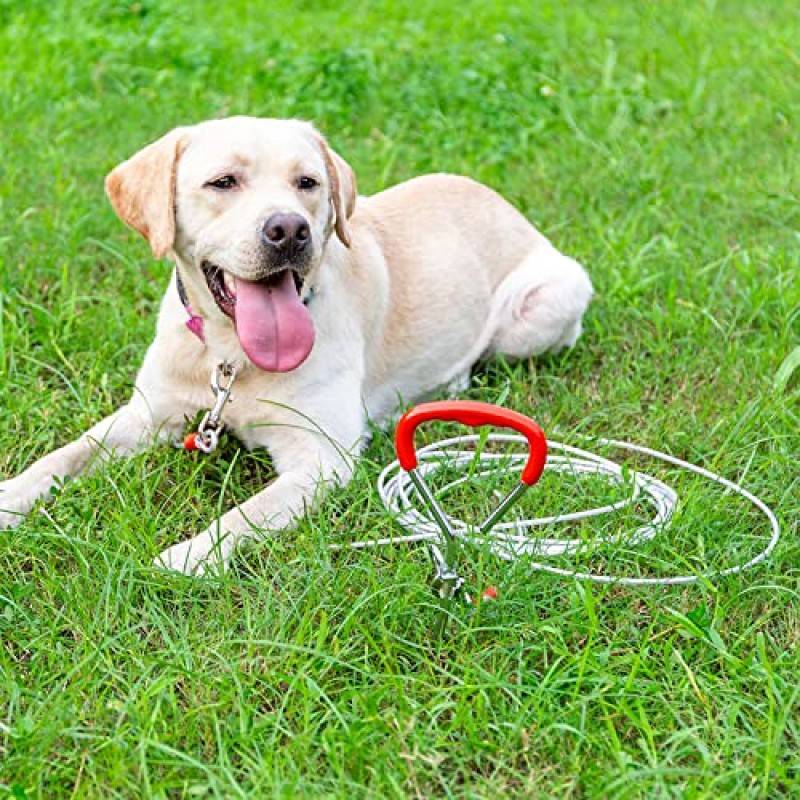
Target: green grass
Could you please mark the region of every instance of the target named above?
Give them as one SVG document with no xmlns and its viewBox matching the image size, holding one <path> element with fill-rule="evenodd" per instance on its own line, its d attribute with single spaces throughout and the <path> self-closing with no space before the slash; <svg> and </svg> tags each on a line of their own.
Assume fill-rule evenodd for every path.
<svg viewBox="0 0 800 800">
<path fill-rule="evenodd" d="M 779 797 L 800 793 L 799 388 L 796 350 L 800 337 L 798 12 L 789 2 L 598 3 L 336 3 L 62 0 L 0 1 L 0 244 L 0 475 L 10 476 L 124 401 L 150 334 L 169 267 L 151 260 L 145 244 L 116 221 L 102 193 L 102 178 L 113 165 L 174 125 L 232 113 L 311 118 L 354 167 L 364 194 L 430 169 L 462 172 L 487 182 L 517 204 L 560 248 L 586 263 L 598 291 L 582 338 L 573 352 L 527 364 L 490 366 L 475 377 L 469 397 L 506 404 L 536 417 L 546 430 L 627 438 L 662 449 L 742 481 L 778 511 L 785 534 L 768 565 L 740 576 L 688 588 L 639 590 L 591 586 L 510 567 L 478 552 L 468 567 L 472 583 L 497 583 L 502 598 L 469 614 L 458 608 L 441 647 L 430 636 L 438 609 L 429 590 L 429 564 L 420 548 L 333 555 L 325 542 L 387 534 L 393 529 L 373 490 L 380 466 L 393 457 L 390 438 L 378 433 L 352 484 L 291 533 L 252 548 L 225 577 L 197 582 L 154 571 L 149 564 L 165 546 L 203 528 L 211 514 L 249 495 L 272 475 L 266 454 L 245 454 L 231 442 L 205 460 L 164 448 L 67 485 L 52 506 L 0 540 L 0 796 L 16 797 L 551 797 Z M 741 506 L 728 509 L 717 493 L 689 482 L 675 569 L 739 557 L 766 528 Z M 542 486 L 542 503 L 573 502 L 571 484 Z M 460 500 L 464 517 L 479 498 L 466 492 Z"/>
</svg>

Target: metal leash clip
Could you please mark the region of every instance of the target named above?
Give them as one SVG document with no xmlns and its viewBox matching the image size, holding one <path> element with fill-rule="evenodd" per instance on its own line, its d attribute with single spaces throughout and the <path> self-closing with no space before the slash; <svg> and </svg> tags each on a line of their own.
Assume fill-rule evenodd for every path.
<svg viewBox="0 0 800 800">
<path fill-rule="evenodd" d="M 186 436 L 183 442 L 184 449 L 191 451 L 198 450 L 207 454 L 214 452 L 218 448 L 219 437 L 224 428 L 224 424 L 220 419 L 225 406 L 231 399 L 230 394 L 238 370 L 234 365 L 226 361 L 219 364 L 211 373 L 210 384 L 215 397 L 215 404 L 203 417 L 196 432 L 190 433 Z"/>
<path fill-rule="evenodd" d="M 486 519 L 477 528 L 485 536 L 527 489 L 538 481 L 544 469 L 547 456 L 547 442 L 542 429 L 531 419 L 517 412 L 489 404 L 473 401 L 442 401 L 421 404 L 408 411 L 398 422 L 395 434 L 395 445 L 400 466 L 407 472 L 415 487 L 429 509 L 442 534 L 438 540 L 430 542 L 429 549 L 435 572 L 434 583 L 437 594 L 444 601 L 460 596 L 468 603 L 473 601 L 464 589 L 465 580 L 455 569 L 459 538 L 419 469 L 414 442 L 415 431 L 420 424 L 429 421 L 446 421 L 459 422 L 470 427 L 493 426 L 511 428 L 524 435 L 529 443 L 529 456 L 520 478 L 520 483 L 511 490 Z"/>
</svg>

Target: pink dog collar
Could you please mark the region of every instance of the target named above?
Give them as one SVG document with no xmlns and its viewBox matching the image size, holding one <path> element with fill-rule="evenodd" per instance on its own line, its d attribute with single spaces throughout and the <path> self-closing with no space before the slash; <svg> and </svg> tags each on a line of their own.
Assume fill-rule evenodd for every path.
<svg viewBox="0 0 800 800">
<path fill-rule="evenodd" d="M 189 317 L 185 322 L 186 326 L 200 341 L 205 342 L 204 331 L 204 321 L 202 317 L 194 313 L 189 301 L 184 284 L 179 272 L 176 267 L 175 275 L 176 279 L 176 285 L 179 297 Z"/>
</svg>

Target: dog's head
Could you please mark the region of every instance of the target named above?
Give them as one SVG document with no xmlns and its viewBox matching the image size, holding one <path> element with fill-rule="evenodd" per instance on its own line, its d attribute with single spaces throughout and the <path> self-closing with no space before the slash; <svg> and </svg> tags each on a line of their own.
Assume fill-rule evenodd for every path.
<svg viewBox="0 0 800 800">
<path fill-rule="evenodd" d="M 348 219 L 354 210 L 356 194 L 353 172 L 311 125 L 299 121 L 234 117 L 174 130 L 115 168 L 106 179 L 106 191 L 118 216 L 147 239 L 157 259 L 173 253 L 184 268 L 184 277 L 203 316 L 216 315 L 234 325 L 243 349 L 254 364 L 268 371 L 289 371 L 306 359 L 313 345 L 314 333 L 311 317 L 301 300 L 321 263 L 333 231 L 345 246 L 351 245 Z"/>
</svg>

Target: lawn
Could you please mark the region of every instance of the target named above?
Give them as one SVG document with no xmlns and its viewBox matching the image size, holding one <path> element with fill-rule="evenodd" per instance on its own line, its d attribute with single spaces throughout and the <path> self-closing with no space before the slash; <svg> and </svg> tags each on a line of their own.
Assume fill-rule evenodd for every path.
<svg viewBox="0 0 800 800">
<path fill-rule="evenodd" d="M 500 190 L 564 251 L 586 264 L 597 290 L 579 345 L 561 356 L 481 368 L 465 396 L 513 406 L 567 442 L 578 433 L 634 440 L 708 467 L 747 486 L 776 510 L 785 534 L 767 564 L 741 575 L 678 588 L 604 587 L 529 571 L 478 551 L 466 559 L 471 584 L 496 583 L 501 598 L 472 612 L 456 607 L 442 643 L 431 635 L 438 610 L 423 549 L 331 553 L 326 542 L 389 535 L 394 526 L 378 501 L 374 480 L 394 454 L 389 433 L 377 432 L 353 483 L 290 533 L 253 547 L 222 577 L 193 581 L 151 568 L 155 555 L 271 479 L 268 456 L 243 452 L 230 440 L 210 458 L 163 448 L 65 485 L 54 503 L 0 538 L 0 797 L 786 797 L 800 794 L 800 545 L 800 383 L 790 358 L 800 343 L 800 167 L 800 16 L 794 3 L 771 0 L 671 4 L 604 0 L 592 3 L 393 2 L 353 4 L 178 0 L 0 0 L 0 214 L 0 476 L 9 477 L 118 406 L 129 392 L 171 270 L 115 218 L 103 194 L 102 178 L 115 164 L 175 125 L 236 113 L 311 118 L 352 165 L 364 195 L 428 170 L 466 173 Z M 686 499 L 659 575 L 730 563 L 758 549 L 767 533 L 764 521 L 714 488 L 672 473 Z M 575 489 L 550 477 L 526 508 L 575 503 Z M 466 491 L 456 501 L 467 518 L 481 498 Z"/>
</svg>

